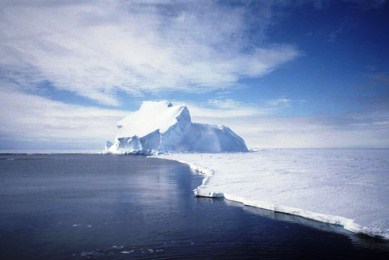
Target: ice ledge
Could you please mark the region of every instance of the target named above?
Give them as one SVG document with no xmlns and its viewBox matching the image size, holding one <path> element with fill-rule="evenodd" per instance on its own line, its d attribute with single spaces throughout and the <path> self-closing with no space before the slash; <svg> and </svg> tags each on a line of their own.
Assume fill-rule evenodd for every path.
<svg viewBox="0 0 389 260">
<path fill-rule="evenodd" d="M 324 214 L 286 206 L 278 205 L 263 201 L 254 201 L 220 192 L 208 190 L 207 184 L 214 174 L 213 170 L 195 165 L 195 164 L 174 158 L 154 156 L 157 158 L 172 160 L 188 165 L 191 170 L 204 176 L 202 184 L 193 191 L 196 197 L 219 198 L 224 198 L 230 201 L 241 203 L 246 206 L 259 208 L 276 212 L 288 214 L 297 216 L 316 221 L 336 225 L 342 226 L 344 229 L 354 233 L 361 234 L 371 237 L 382 239 L 389 240 L 389 233 L 382 231 L 384 230 L 369 228 L 358 224 L 352 219 L 340 216 Z"/>
</svg>

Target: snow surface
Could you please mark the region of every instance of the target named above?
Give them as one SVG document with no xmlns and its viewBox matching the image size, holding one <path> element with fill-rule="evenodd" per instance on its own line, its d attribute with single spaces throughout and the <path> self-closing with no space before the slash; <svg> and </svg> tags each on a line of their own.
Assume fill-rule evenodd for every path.
<svg viewBox="0 0 389 260">
<path fill-rule="evenodd" d="M 350 231 L 389 239 L 389 149 L 358 149 L 354 150 L 334 149 L 283 149 L 279 150 L 267 149 L 255 152 L 247 153 L 213 154 L 174 154 L 158 155 L 159 158 L 175 160 L 189 164 L 192 169 L 206 174 L 202 184 L 194 191 L 196 195 L 208 197 L 221 197 L 247 205 L 300 216 L 318 221 L 340 225 Z"/>
<path fill-rule="evenodd" d="M 183 106 L 175 106 L 171 103 L 166 101 L 155 102 L 149 101 L 144 101 L 138 111 L 117 122 L 118 130 L 117 138 L 137 136 L 142 137 L 157 130 L 164 133 L 172 126 L 178 122 L 183 128 L 192 122 L 187 107 Z"/>
<path fill-rule="evenodd" d="M 214 153 L 221 152 L 247 152 L 248 150 L 243 139 L 237 135 L 229 128 L 225 126 L 218 126 L 196 123 L 192 123 L 189 109 L 185 106 L 176 106 L 169 102 L 165 101 L 156 102 L 148 101 L 144 101 L 139 110 L 131 114 L 117 123 L 118 131 L 114 142 L 107 141 L 105 145 L 105 152 L 117 154 L 153 154 L 161 152 L 210 152 Z"/>
</svg>

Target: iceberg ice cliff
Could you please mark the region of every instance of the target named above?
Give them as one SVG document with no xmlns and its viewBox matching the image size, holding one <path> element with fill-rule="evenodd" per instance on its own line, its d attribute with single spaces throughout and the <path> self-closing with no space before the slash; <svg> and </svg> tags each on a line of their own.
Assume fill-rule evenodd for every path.
<svg viewBox="0 0 389 260">
<path fill-rule="evenodd" d="M 117 122 L 118 133 L 113 143 L 109 141 L 106 142 L 105 149 L 105 153 L 122 154 L 153 154 L 163 152 L 205 152 L 209 153 L 228 152 L 247 152 L 248 150 L 244 140 L 236 134 L 229 128 L 225 126 L 217 126 L 205 124 L 192 123 L 190 113 L 186 106 L 178 106 L 166 101 L 155 102 L 149 101 L 144 101 L 141 106 L 140 109 L 123 119 Z"/>
</svg>

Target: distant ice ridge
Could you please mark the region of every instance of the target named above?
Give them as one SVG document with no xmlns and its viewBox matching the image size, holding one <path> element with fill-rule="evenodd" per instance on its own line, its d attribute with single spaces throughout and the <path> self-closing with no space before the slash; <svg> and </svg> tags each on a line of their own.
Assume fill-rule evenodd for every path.
<svg viewBox="0 0 389 260">
<path fill-rule="evenodd" d="M 318 221 L 339 225 L 352 232 L 389 239 L 389 149 L 360 149 L 353 150 L 331 149 L 290 149 L 276 150 L 270 149 L 241 154 L 237 153 L 225 154 L 181 154 L 159 155 L 159 158 L 171 159 L 186 163 L 194 170 L 201 172 L 205 175 L 202 185 L 193 191 L 197 196 L 212 197 L 223 197 L 229 200 L 240 202 L 246 205 L 295 215 Z"/>
<path fill-rule="evenodd" d="M 156 102 L 148 101 L 144 101 L 139 110 L 131 114 L 117 123 L 118 133 L 113 143 L 109 141 L 106 142 L 105 149 L 105 153 L 122 154 L 155 154 L 167 152 L 205 152 L 209 153 L 228 152 L 247 152 L 248 150 L 243 139 L 236 134 L 229 128 L 225 126 L 217 126 L 205 124 L 192 123 L 190 113 L 186 106 L 176 106 L 169 102 L 165 101 Z"/>
</svg>

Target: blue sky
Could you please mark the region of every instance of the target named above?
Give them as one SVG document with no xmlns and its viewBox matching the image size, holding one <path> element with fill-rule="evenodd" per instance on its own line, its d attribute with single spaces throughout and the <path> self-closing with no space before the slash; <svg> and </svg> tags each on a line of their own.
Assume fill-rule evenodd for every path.
<svg viewBox="0 0 389 260">
<path fill-rule="evenodd" d="M 188 105 L 194 121 L 227 125 L 244 138 L 250 147 L 389 147 L 389 4 L 385 0 L 369 1 L 356 0 L 334 1 L 172 1 L 167 0 L 133 1 L 72 1 L 60 2 L 44 0 L 30 1 L 4 1 L 0 2 L 0 103 L 1 109 L 0 150 L 96 150 L 115 136 L 115 122 L 138 108 L 143 100 L 167 100 Z"/>
</svg>

